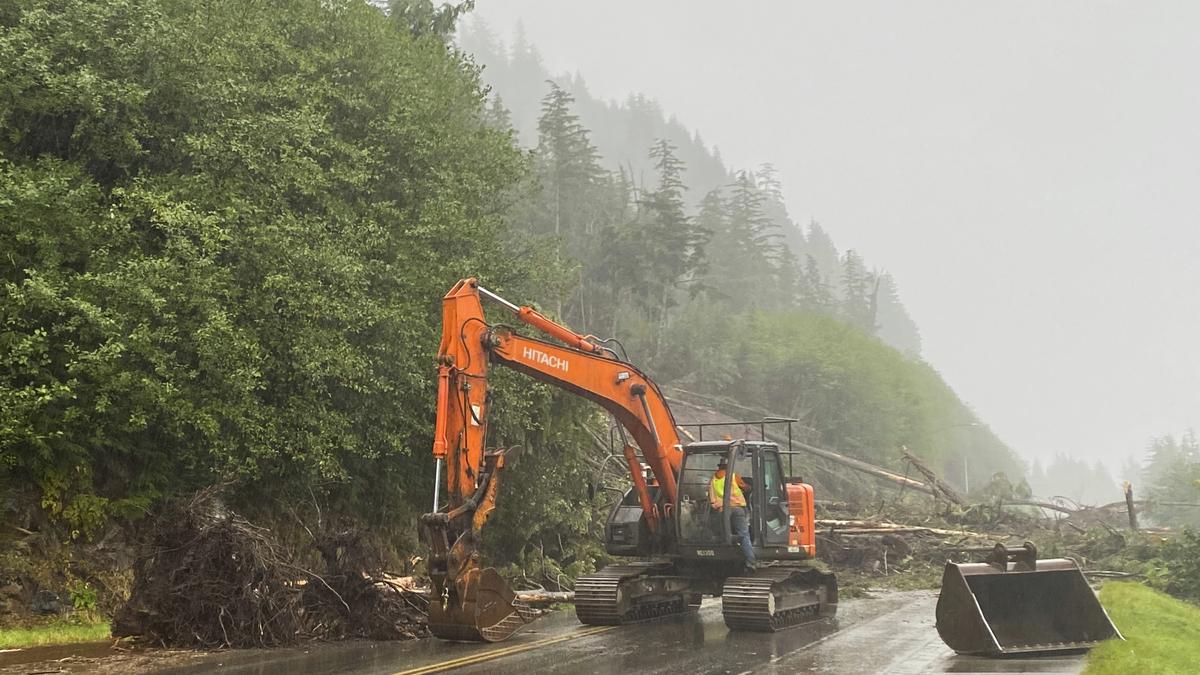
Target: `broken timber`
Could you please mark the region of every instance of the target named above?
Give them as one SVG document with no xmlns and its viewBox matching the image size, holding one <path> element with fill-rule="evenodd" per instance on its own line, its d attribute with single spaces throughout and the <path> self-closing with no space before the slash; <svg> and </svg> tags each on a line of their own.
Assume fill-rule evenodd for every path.
<svg viewBox="0 0 1200 675">
<path fill-rule="evenodd" d="M 989 535 L 963 530 L 950 530 L 923 526 L 870 521 L 852 520 L 819 519 L 814 522 L 817 528 L 839 534 L 855 535 L 878 534 L 929 534 L 943 536 L 953 536 L 987 538 Z"/>
<path fill-rule="evenodd" d="M 855 459 L 836 452 L 808 444 L 793 438 L 790 442 L 791 447 L 856 470 L 897 485 L 933 496 L 940 496 L 943 492 L 926 484 L 861 460 Z M 705 406 L 670 395 L 666 397 L 670 404 L 682 407 L 687 406 L 710 413 L 715 417 L 726 417 L 725 415 Z M 764 439 L 778 443 L 782 447 L 788 447 L 788 438 L 767 431 Z M 678 389 L 674 390 L 699 400 L 711 400 L 707 397 Z M 757 415 L 761 414 L 748 408 L 742 409 Z M 721 402 L 726 405 L 732 405 L 727 402 Z"/>
<path fill-rule="evenodd" d="M 965 506 L 966 502 L 959 494 L 937 476 L 935 472 L 914 455 L 904 446 L 902 446 L 902 454 L 903 458 L 925 477 L 929 485 L 935 488 L 935 497 L 937 491 L 949 501 L 961 506 Z"/>
</svg>

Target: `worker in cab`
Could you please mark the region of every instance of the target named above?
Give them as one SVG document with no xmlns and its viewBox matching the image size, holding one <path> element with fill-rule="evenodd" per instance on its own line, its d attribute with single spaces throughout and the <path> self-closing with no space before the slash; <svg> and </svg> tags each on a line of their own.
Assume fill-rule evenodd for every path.
<svg viewBox="0 0 1200 675">
<path fill-rule="evenodd" d="M 710 483 L 709 490 L 710 503 L 714 511 L 723 512 L 726 487 L 732 490 L 729 500 L 730 516 L 730 523 L 733 533 L 737 537 L 748 567 L 755 567 L 755 558 L 750 536 L 746 494 L 750 489 L 750 485 L 734 472 L 728 471 L 728 459 L 722 456 Z M 728 479 L 732 473 L 732 480 Z"/>
</svg>

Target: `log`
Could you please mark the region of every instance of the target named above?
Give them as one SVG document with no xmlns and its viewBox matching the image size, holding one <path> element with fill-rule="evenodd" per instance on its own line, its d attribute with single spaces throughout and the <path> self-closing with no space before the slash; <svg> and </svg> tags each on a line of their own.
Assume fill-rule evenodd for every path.
<svg viewBox="0 0 1200 675">
<path fill-rule="evenodd" d="M 1086 576 L 1102 578 L 1127 578 L 1140 577 L 1144 575 L 1134 573 L 1117 571 L 1101 570 L 1084 570 L 1083 573 Z"/>
<path fill-rule="evenodd" d="M 914 525 L 855 520 L 818 519 L 814 522 L 817 527 L 841 534 L 857 534 L 922 533 L 943 536 L 965 536 L 987 538 L 988 535 L 962 530 L 950 530 Z"/>
<path fill-rule="evenodd" d="M 516 593 L 516 599 L 532 606 L 542 606 L 558 603 L 574 602 L 575 592 L 526 591 L 521 591 Z"/>
<path fill-rule="evenodd" d="M 938 534 L 938 532 L 930 528 L 920 527 L 906 527 L 904 528 L 853 528 L 837 529 L 831 528 L 830 532 L 840 535 L 852 536 L 857 535 L 905 534 Z"/>
<path fill-rule="evenodd" d="M 866 462 L 845 456 L 835 452 L 793 440 L 792 447 L 837 463 L 886 481 L 930 495 L 937 496 L 939 492 L 922 482 L 903 476 Z M 768 434 L 768 439 L 786 446 L 786 439 L 772 438 L 773 434 Z"/>
<path fill-rule="evenodd" d="M 1129 503 L 1124 500 L 1092 507 L 1086 506 L 1075 508 L 1045 501 L 1030 499 L 1011 499 L 1004 502 L 1002 506 L 1033 506 L 1045 509 L 1053 510 L 1067 514 L 1079 514 L 1092 512 L 1111 511 L 1128 513 Z M 1200 508 L 1200 503 L 1172 501 L 1144 500 L 1133 500 L 1131 504 L 1142 507 L 1146 511 L 1158 506 L 1195 507 Z"/>
<path fill-rule="evenodd" d="M 1058 504 L 1039 500 L 1029 499 L 1006 499 L 1002 505 L 1005 506 L 1033 506 L 1045 509 L 1053 510 L 1068 514 L 1072 514 L 1079 513 L 1088 509 L 1075 509 Z"/>
<path fill-rule="evenodd" d="M 935 496 L 939 494 L 937 490 L 921 482 L 871 464 L 867 462 L 848 457 L 839 453 L 805 443 L 795 439 L 791 439 L 791 448 L 797 448 L 803 451 L 870 475 L 883 480 L 927 494 Z M 766 439 L 778 444 L 782 448 L 788 446 L 788 438 L 769 431 L 764 434 Z M 680 393 L 705 400 L 712 400 L 697 394 L 676 389 Z M 681 400 L 667 396 L 668 402 Z M 686 404 L 697 408 L 696 404 L 683 401 Z M 756 411 L 751 411 L 756 415 L 761 414 Z"/>
<path fill-rule="evenodd" d="M 818 519 L 814 521 L 818 527 L 852 527 L 875 528 L 904 527 L 902 525 L 881 521 L 849 520 L 845 519 Z"/>
<path fill-rule="evenodd" d="M 926 478 L 927 484 L 932 486 L 950 501 L 961 506 L 965 506 L 966 502 L 959 494 L 937 476 L 935 472 L 926 465 L 917 457 L 908 451 L 907 447 L 902 446 L 902 457 L 921 473 Z"/>
</svg>

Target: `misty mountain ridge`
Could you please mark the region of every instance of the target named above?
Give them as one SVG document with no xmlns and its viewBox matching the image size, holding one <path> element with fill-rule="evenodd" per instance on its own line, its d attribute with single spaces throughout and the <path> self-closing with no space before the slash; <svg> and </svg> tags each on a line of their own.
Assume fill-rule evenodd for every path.
<svg viewBox="0 0 1200 675">
<path fill-rule="evenodd" d="M 490 89 L 492 107 L 501 110 L 522 148 L 536 148 L 541 104 L 552 82 L 573 97 L 573 110 L 588 133 L 604 168 L 623 174 L 640 190 L 655 180 L 656 169 L 647 149 L 662 139 L 670 143 L 686 169 L 686 194 L 694 209 L 708 192 L 732 186 L 738 173 L 725 165 L 718 148 L 707 146 L 699 131 L 690 130 L 673 114 L 667 114 L 656 100 L 637 92 L 621 102 L 600 99 L 591 93 L 582 73 L 553 75 L 518 23 L 511 45 L 506 44 L 482 19 L 473 16 L 461 24 L 457 37 L 458 46 L 471 55 L 482 70 L 481 77 Z M 765 163 L 747 172 L 764 198 L 764 210 L 802 269 L 806 264 L 815 284 L 827 288 L 834 301 L 845 305 L 847 275 L 861 275 L 872 300 L 864 329 L 885 343 L 914 358 L 921 355 L 920 331 L 901 302 L 895 281 L 887 272 L 870 267 L 852 249 L 841 253 L 827 232 L 815 220 L 803 227 L 790 218 L 773 165 Z"/>
</svg>

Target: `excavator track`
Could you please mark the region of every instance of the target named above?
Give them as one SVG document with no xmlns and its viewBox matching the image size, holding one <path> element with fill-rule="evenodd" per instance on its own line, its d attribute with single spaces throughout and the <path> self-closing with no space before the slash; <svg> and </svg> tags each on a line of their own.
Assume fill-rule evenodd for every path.
<svg viewBox="0 0 1200 675">
<path fill-rule="evenodd" d="M 575 605 L 577 616 L 581 623 L 592 625 L 616 625 L 636 622 L 684 612 L 694 608 L 692 594 L 670 590 L 669 577 L 660 576 L 670 571 L 670 565 L 651 563 L 634 563 L 619 565 L 612 565 L 578 579 L 575 586 Z M 646 592 L 653 586 L 655 592 Z"/>
<path fill-rule="evenodd" d="M 722 611 L 726 625 L 732 630 L 760 632 L 773 632 L 833 614 L 836 610 L 837 598 L 836 578 L 831 574 L 807 567 L 776 566 L 759 570 L 749 575 L 728 578 L 723 586 Z"/>
</svg>

